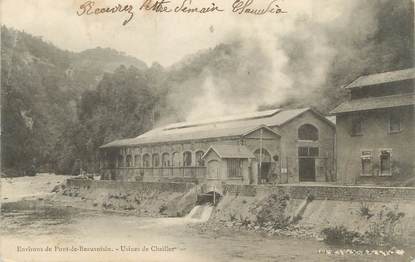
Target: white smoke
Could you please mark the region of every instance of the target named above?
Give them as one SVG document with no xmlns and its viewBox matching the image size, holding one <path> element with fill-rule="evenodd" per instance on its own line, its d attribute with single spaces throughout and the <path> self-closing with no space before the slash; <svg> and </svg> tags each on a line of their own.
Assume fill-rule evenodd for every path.
<svg viewBox="0 0 415 262">
<path fill-rule="evenodd" d="M 313 1 L 309 9 L 287 16 L 272 23 L 247 19 L 238 21 L 233 29 L 222 42 L 228 47 L 224 51 L 216 47 L 216 56 L 212 57 L 200 74 L 174 86 L 169 99 L 175 110 L 186 120 L 192 120 L 243 112 L 254 111 L 263 106 L 280 107 L 293 101 L 304 106 L 314 106 L 324 102 L 324 91 L 335 87 L 328 85 L 334 71 L 347 73 L 351 72 L 361 74 L 362 70 L 375 55 L 369 52 L 374 48 L 370 38 L 377 32 L 377 15 L 384 1 L 352 0 L 348 1 L 334 0 Z"/>
</svg>

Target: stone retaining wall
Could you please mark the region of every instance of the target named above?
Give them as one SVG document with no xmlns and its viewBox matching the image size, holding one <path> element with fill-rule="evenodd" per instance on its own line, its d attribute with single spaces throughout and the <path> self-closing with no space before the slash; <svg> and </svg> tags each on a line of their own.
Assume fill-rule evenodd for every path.
<svg viewBox="0 0 415 262">
<path fill-rule="evenodd" d="M 289 194 L 294 199 L 304 199 L 310 195 L 314 197 L 314 199 L 324 200 L 353 201 L 363 201 L 386 202 L 396 200 L 415 200 L 415 187 L 375 187 L 353 186 L 340 186 L 328 185 L 324 186 L 320 185 L 276 185 L 272 186 L 260 185 L 224 185 L 224 193 L 237 194 L 245 196 L 255 196 L 264 193 Z"/>
<path fill-rule="evenodd" d="M 132 190 L 141 191 L 149 191 L 172 192 L 187 192 L 196 185 L 193 183 L 179 183 L 171 182 L 167 183 L 159 182 L 130 182 L 122 181 L 100 180 L 74 179 L 67 179 L 67 186 L 72 187 L 84 188 L 92 190 L 97 189 L 120 190 L 124 190 L 128 191 Z"/>
<path fill-rule="evenodd" d="M 323 200 L 354 201 L 364 201 L 385 202 L 397 200 L 411 200 L 415 201 L 415 187 L 376 187 L 354 186 L 317 185 L 241 185 L 224 184 L 219 193 L 224 194 L 238 194 L 244 196 L 255 196 L 261 194 L 267 194 L 271 193 L 282 194 L 287 194 L 294 199 L 304 199 L 311 195 L 314 199 Z M 67 186 L 71 187 L 84 188 L 92 190 L 98 189 L 138 191 L 183 192 L 187 192 L 196 185 L 193 183 L 169 182 L 132 182 L 122 181 L 100 180 L 67 179 Z M 201 191 L 208 191 L 205 185 Z"/>
</svg>

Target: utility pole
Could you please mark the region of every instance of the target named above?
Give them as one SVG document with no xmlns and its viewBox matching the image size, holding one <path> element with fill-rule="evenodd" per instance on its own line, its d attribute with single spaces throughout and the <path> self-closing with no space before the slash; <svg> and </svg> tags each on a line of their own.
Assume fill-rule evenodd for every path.
<svg viewBox="0 0 415 262">
<path fill-rule="evenodd" d="M 214 186 L 213 195 L 213 203 L 215 207 L 216 204 L 216 186 Z"/>
<path fill-rule="evenodd" d="M 261 127 L 260 132 L 260 151 L 259 168 L 259 174 L 260 182 L 262 185 L 262 159 L 263 143 L 263 130 Z"/>
</svg>

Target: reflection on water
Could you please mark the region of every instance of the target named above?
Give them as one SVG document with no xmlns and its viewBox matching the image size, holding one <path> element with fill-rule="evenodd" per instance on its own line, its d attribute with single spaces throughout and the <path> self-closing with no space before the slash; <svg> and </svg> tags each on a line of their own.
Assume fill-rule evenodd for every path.
<svg viewBox="0 0 415 262">
<path fill-rule="evenodd" d="M 4 217 L 12 217 L 19 220 L 53 220 L 60 221 L 60 223 L 65 223 L 66 220 L 68 223 L 74 214 L 80 214 L 80 211 L 70 207 L 61 208 L 63 207 L 55 207 L 51 205 L 48 205 L 42 202 L 36 201 L 19 201 L 21 202 L 4 203 L 1 208 Z"/>
<path fill-rule="evenodd" d="M 1 208 L 2 216 L 2 221 L 1 234 L 15 234 L 22 235 L 27 234 L 46 235 L 54 233 L 68 233 L 64 226 L 76 223 L 74 220 L 84 216 L 89 216 L 94 214 L 88 211 L 84 211 L 70 207 L 57 207 L 47 204 L 42 201 L 19 201 L 21 202 L 6 203 L 2 204 Z"/>
<path fill-rule="evenodd" d="M 107 211 L 100 211 L 80 209 L 69 206 L 63 207 L 58 207 L 44 201 L 33 201 L 26 200 L 18 202 L 4 203 L 1 208 L 2 214 L 2 220 L 1 234 L 26 234 L 45 235 L 54 233 L 67 234 L 72 234 L 76 233 L 71 225 L 78 225 L 91 220 L 100 221 L 108 219 L 115 218 L 120 221 L 123 220 L 127 224 L 133 221 L 137 222 L 134 226 L 141 229 L 158 227 L 159 228 L 190 223 L 205 222 L 212 211 L 213 207 L 209 206 L 196 206 L 190 215 L 184 218 L 150 218 L 138 217 L 126 214 Z"/>
</svg>

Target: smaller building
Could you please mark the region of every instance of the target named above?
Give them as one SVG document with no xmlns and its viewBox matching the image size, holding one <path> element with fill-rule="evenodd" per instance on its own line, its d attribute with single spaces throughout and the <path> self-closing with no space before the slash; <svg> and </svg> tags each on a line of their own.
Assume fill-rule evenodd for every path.
<svg viewBox="0 0 415 262">
<path fill-rule="evenodd" d="M 250 176 L 249 169 L 250 161 L 256 158 L 246 146 L 238 145 L 212 145 L 202 158 L 207 164 L 207 174 L 206 179 L 210 185 L 220 187 L 223 182 L 233 184 L 242 184 L 243 182 L 253 180 Z"/>
<path fill-rule="evenodd" d="M 407 182 L 414 179 L 415 145 L 415 135 L 414 106 L 415 102 L 414 89 L 415 68 L 362 76 L 345 87 L 350 93 L 350 99 L 337 107 L 331 113 L 336 115 L 337 176 L 339 184 L 369 184 L 392 185 L 403 185 Z"/>
</svg>

